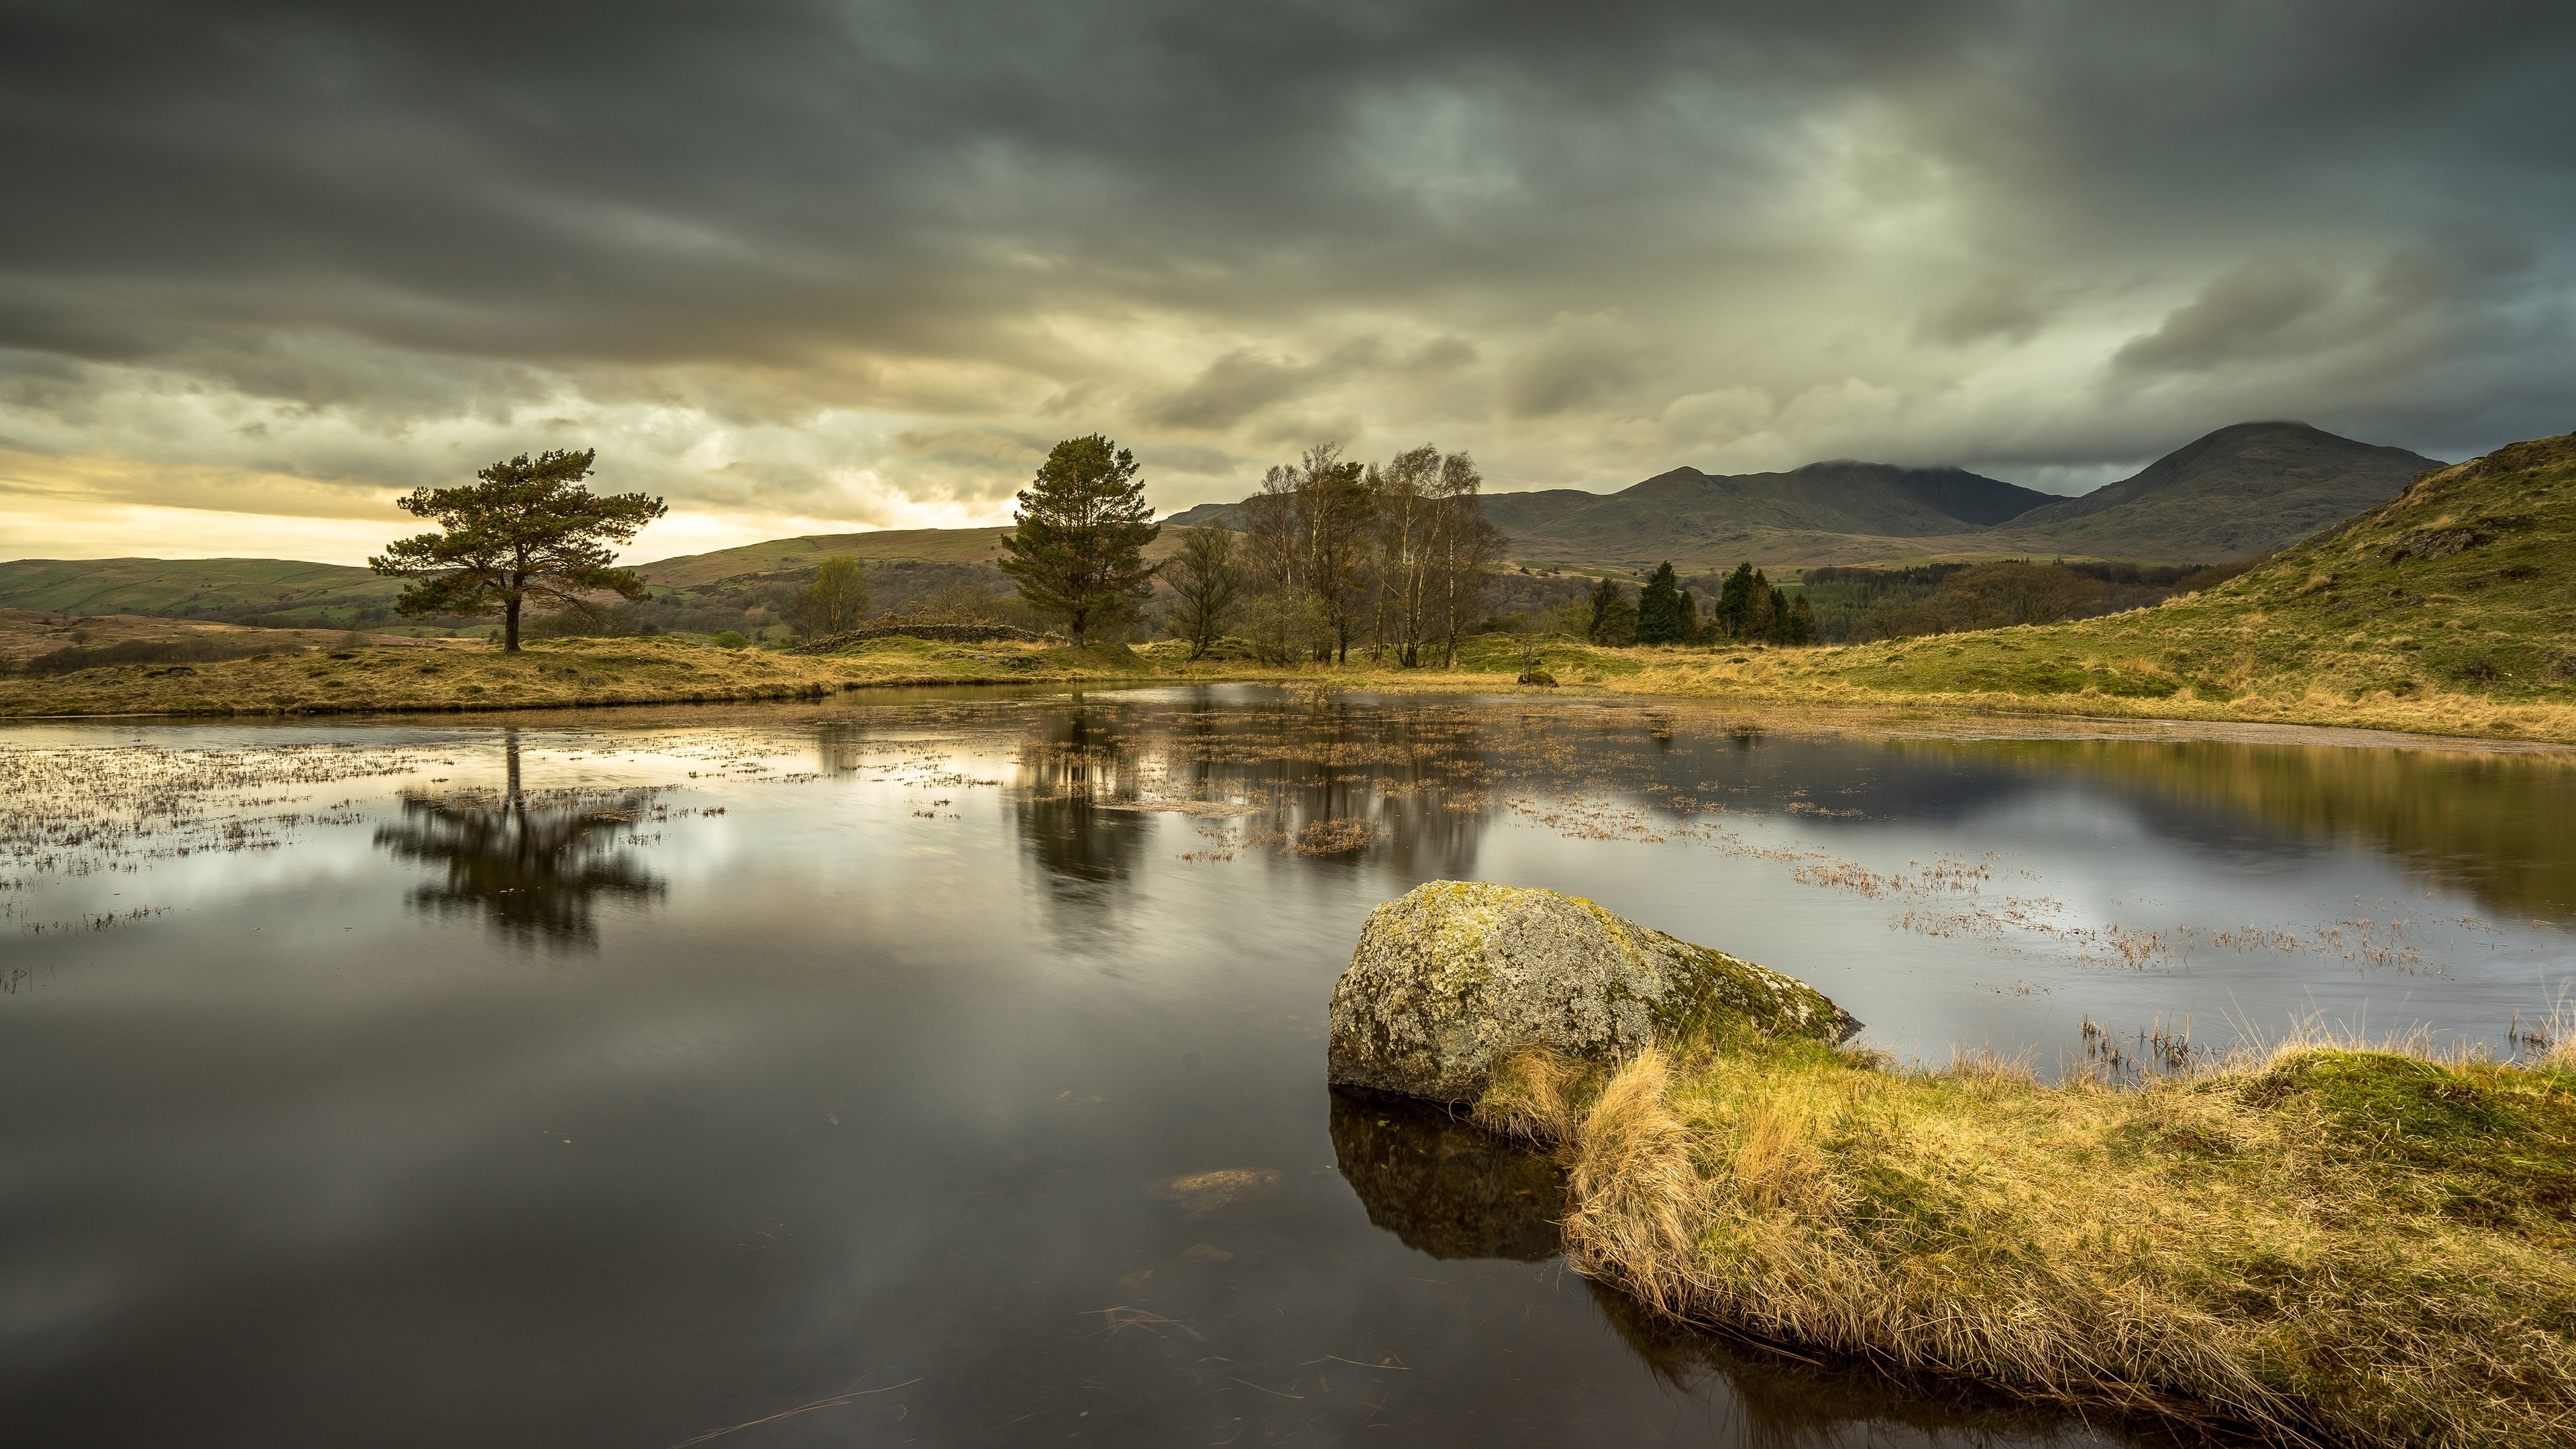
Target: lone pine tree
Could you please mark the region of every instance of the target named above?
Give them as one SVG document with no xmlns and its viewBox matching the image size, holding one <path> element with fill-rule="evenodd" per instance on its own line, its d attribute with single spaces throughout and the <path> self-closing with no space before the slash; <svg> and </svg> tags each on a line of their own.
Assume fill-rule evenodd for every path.
<svg viewBox="0 0 2576 1449">
<path fill-rule="evenodd" d="M 1013 532 L 1000 538 L 1007 555 L 997 563 L 1015 581 L 1022 597 L 1041 615 L 1061 621 L 1077 647 L 1095 632 L 1133 619 L 1150 592 L 1155 566 L 1145 561 L 1142 550 L 1161 533 L 1145 500 L 1134 455 L 1096 434 L 1057 443 L 1028 488 L 1018 493 Z"/>
<path fill-rule="evenodd" d="M 640 494 L 594 495 L 583 486 L 595 460 L 595 449 L 516 456 L 478 471 L 476 483 L 441 489 L 417 489 L 397 504 L 409 514 L 438 522 L 442 531 L 398 540 L 368 563 L 377 573 L 413 579 L 394 606 L 403 614 L 502 615 L 505 652 L 519 651 L 522 609 L 530 598 L 577 606 L 585 593 L 610 591 L 630 600 L 645 596 L 643 581 L 631 570 L 615 568 L 609 545 L 630 543 L 641 527 L 667 512 L 663 501 Z"/>
</svg>

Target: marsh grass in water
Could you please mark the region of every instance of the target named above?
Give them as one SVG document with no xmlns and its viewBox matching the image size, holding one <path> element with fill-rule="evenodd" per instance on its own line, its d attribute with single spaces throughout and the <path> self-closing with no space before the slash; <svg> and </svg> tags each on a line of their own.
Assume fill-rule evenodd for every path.
<svg viewBox="0 0 2576 1449">
<path fill-rule="evenodd" d="M 2547 1050 L 2511 1062 L 2429 1052 L 2419 1042 L 2372 1045 L 2305 1038 L 2196 1065 L 2186 1050 L 2133 1086 L 2100 1069 L 2045 1086 L 2023 1064 L 1967 1055 L 1941 1070 L 1899 1070 L 1869 1052 L 1755 1040 L 1677 1042 L 1587 1078 L 1543 1055 L 1523 1055 L 1477 1109 L 1490 1126 L 1551 1146 L 1569 1175 L 1566 1240 L 1578 1263 L 1668 1316 L 1907 1370 L 1961 1373 L 2028 1395 L 2250 1428 L 2293 1442 L 2541 1448 L 2576 1436 L 2576 1050 L 2559 1030 Z"/>
</svg>

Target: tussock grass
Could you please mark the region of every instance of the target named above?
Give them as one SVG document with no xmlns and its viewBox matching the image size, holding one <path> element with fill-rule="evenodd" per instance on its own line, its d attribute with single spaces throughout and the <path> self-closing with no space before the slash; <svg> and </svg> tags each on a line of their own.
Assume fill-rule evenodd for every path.
<svg viewBox="0 0 2576 1449">
<path fill-rule="evenodd" d="M 1897 1070 L 1870 1054 L 1810 1044 L 1744 1041 L 1650 1050 L 1590 1080 L 1543 1056 L 1518 1058 L 1478 1109 L 1489 1125 L 1554 1146 L 1571 1183 L 1565 1238 L 1578 1263 L 1667 1316 L 1917 1371 L 1966 1375 L 2028 1396 L 2254 1429 L 2292 1442 L 2537 1448 L 2576 1440 L 2576 1034 L 2562 1032 L 2549 1052 L 2517 1064 L 2429 1055 L 2419 1046 L 2302 1041 L 2128 1088 L 2091 1075 L 2048 1086 L 2018 1062 L 1966 1058 L 1940 1070 Z"/>
</svg>

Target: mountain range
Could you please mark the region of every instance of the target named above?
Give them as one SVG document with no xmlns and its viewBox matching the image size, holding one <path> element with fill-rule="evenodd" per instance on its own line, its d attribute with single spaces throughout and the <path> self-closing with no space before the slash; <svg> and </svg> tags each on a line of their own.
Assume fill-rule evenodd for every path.
<svg viewBox="0 0 2576 1449">
<path fill-rule="evenodd" d="M 1486 494 L 1485 507 L 1523 565 L 1640 573 L 1668 559 L 1688 573 L 1728 569 L 1745 560 L 1775 571 L 1815 565 L 2029 556 L 2131 560 L 2146 563 L 2214 563 L 2272 552 L 2397 496 L 2416 476 L 2442 464 L 2403 449 L 2364 444 L 2295 422 L 2256 422 L 2223 428 L 2170 453 L 2131 477 L 2073 498 L 2053 495 L 1956 468 L 1921 468 L 1855 461 L 1822 462 L 1785 472 L 1725 476 L 1678 467 L 1608 495 L 1567 488 Z M 0 607 L 89 616 L 128 614 L 345 628 L 386 623 L 399 583 L 361 568 L 265 559 L 133 559 L 0 561 Z M 638 568 L 657 588 L 726 593 L 801 580 L 828 554 L 847 553 L 869 562 L 887 600 L 996 578 L 997 527 L 804 536 L 649 562 Z M 1240 524 L 1241 504 L 1203 504 L 1168 517 L 1173 525 Z M 1179 539 L 1167 532 L 1151 553 L 1166 553 Z"/>
<path fill-rule="evenodd" d="M 2050 494 L 1955 468 L 1913 468 L 1857 461 L 1822 462 L 1778 474 L 1714 475 L 1679 467 L 1608 495 L 1568 489 L 1486 495 L 1486 513 L 1511 541 L 1512 555 L 1523 563 L 1642 570 L 1669 559 L 1689 571 L 1727 568 L 1748 560 L 1766 568 L 2021 555 L 2122 559 L 2150 563 L 2214 563 L 2270 552 L 2391 498 L 2438 461 L 2401 449 L 2364 444 L 2295 422 L 2256 422 L 2219 429 L 2163 457 L 2131 477 L 2074 498 Z M 1210 504 L 1177 513 L 1165 521 L 1184 525 L 1240 522 L 1241 504 Z"/>
</svg>

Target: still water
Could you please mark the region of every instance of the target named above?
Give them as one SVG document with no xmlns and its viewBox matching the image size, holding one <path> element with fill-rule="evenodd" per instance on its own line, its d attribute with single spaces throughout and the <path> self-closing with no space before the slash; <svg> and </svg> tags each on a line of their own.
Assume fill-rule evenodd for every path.
<svg viewBox="0 0 2576 1449">
<path fill-rule="evenodd" d="M 1646 1324 L 1555 1261 L 1553 1170 L 1421 1109 L 1335 1096 L 1324 1084 L 1324 1002 L 1368 909 L 1426 879 L 1463 876 L 1553 887 L 1809 979 L 1870 1025 L 1864 1040 L 1910 1061 L 1988 1049 L 2038 1068 L 2138 1073 L 2301 1028 L 2522 1049 L 2576 980 L 2576 767 L 2566 755 L 2238 739 L 1970 738 L 1638 703 L 1370 699 L 1243 689 L 881 697 L 771 709 L 425 722 L 31 726 L 0 731 L 0 1422 L 11 1445 L 1702 1444 L 2120 1443 L 2116 1431 L 1919 1392 Z"/>
</svg>

